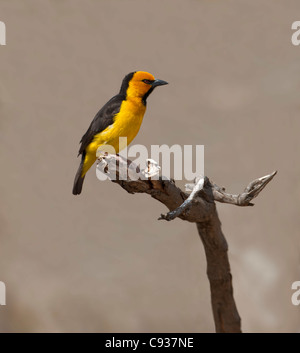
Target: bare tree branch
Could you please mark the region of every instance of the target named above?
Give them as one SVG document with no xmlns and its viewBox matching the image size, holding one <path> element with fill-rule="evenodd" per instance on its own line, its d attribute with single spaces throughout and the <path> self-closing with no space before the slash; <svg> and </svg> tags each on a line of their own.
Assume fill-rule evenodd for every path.
<svg viewBox="0 0 300 353">
<path fill-rule="evenodd" d="M 211 301 L 215 325 L 216 331 L 218 333 L 241 333 L 241 321 L 235 302 L 233 293 L 232 278 L 228 256 L 228 246 L 221 229 L 221 224 L 216 209 L 212 214 L 211 220 L 207 222 L 197 222 L 197 228 L 205 250 L 207 265 L 207 275 L 210 283 L 211 297 Z"/>
<path fill-rule="evenodd" d="M 273 173 L 257 179 L 249 183 L 249 184 L 241 194 L 234 195 L 226 193 L 224 188 L 221 188 L 215 184 L 211 184 L 214 200 L 219 202 L 232 204 L 239 206 L 255 206 L 251 202 L 264 188 L 274 177 L 278 173 L 275 170 Z"/>
<path fill-rule="evenodd" d="M 169 221 L 173 220 L 174 219 L 180 215 L 185 212 L 190 208 L 193 201 L 196 195 L 199 191 L 203 189 L 204 183 L 204 178 L 199 178 L 194 187 L 191 193 L 187 199 L 178 207 L 174 210 L 167 213 L 166 215 L 162 214 L 161 215 L 158 219 L 158 220 L 162 220 L 163 219 Z"/>
<path fill-rule="evenodd" d="M 190 222 L 196 223 L 199 234 L 205 249 L 207 264 L 207 273 L 210 284 L 211 294 L 211 300 L 216 332 L 241 332 L 241 320 L 237 310 L 233 294 L 232 279 L 228 257 L 228 246 L 221 229 L 221 225 L 216 208 L 215 201 L 241 206 L 254 206 L 251 202 L 275 176 L 277 172 L 265 176 L 252 181 L 241 194 L 236 195 L 225 193 L 225 189 L 211 183 L 208 178 L 197 178 L 194 184 L 186 185 L 187 190 L 191 191 L 190 195 L 178 188 L 173 180 L 166 180 L 162 178 L 155 178 L 159 168 L 154 161 L 148 162 L 146 170 L 142 171 L 133 163 L 119 156 L 109 155 L 102 158 L 97 167 L 100 171 L 104 172 L 116 183 L 131 194 L 138 193 L 145 193 L 164 204 L 170 211 L 165 215 L 161 215 L 159 219 L 172 220 L 177 217 Z M 154 177 L 145 178 L 148 174 Z"/>
</svg>

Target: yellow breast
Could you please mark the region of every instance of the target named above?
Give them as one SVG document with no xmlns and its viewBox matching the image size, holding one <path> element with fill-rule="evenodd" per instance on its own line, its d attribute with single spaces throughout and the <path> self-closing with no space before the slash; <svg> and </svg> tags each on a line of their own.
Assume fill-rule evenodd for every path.
<svg viewBox="0 0 300 353">
<path fill-rule="evenodd" d="M 145 106 L 140 98 L 127 98 L 127 100 L 124 100 L 120 108 L 120 112 L 116 115 L 114 119 L 114 123 L 108 127 L 103 131 L 95 136 L 93 141 L 87 148 L 88 152 L 92 153 L 96 153 L 98 148 L 101 147 L 99 150 L 102 152 L 111 152 L 106 146 L 108 145 L 113 146 L 116 152 L 117 153 L 131 143 L 137 134 L 139 130 L 146 110 Z M 120 145 L 119 141 L 119 137 L 127 137 L 127 142 L 123 138 Z"/>
</svg>

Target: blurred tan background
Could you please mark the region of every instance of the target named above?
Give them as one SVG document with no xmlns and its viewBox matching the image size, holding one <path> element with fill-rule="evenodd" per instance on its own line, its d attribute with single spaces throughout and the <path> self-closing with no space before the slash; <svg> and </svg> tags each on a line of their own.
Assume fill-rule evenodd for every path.
<svg viewBox="0 0 300 353">
<path fill-rule="evenodd" d="M 145 195 L 130 195 L 114 184 L 97 180 L 94 166 L 86 178 L 82 196 L 74 197 L 71 193 L 73 179 L 80 160 L 76 158 L 80 139 L 97 111 L 119 88 L 124 75 L 134 70 L 146 70 L 171 84 L 152 93 L 148 101 L 148 108 L 141 130 L 134 143 L 157 144 L 205 144 L 205 174 L 232 193 L 240 192 L 253 179 L 278 169 L 278 175 L 256 200 L 254 208 L 240 208 L 228 205 L 217 205 L 228 242 L 236 301 L 242 320 L 243 330 L 247 332 L 300 332 L 300 309 L 291 304 L 291 283 L 300 279 L 299 204 L 300 195 L 299 132 L 300 48 L 291 44 L 291 22 L 300 19 L 300 3 L 296 0 L 277 1 L 143 0 L 43 0 L 0 0 L 0 18 L 7 26 L 7 46 L 0 46 L 0 92 L 1 140 L 0 279 L 7 285 L 7 306 L 0 307 L 0 332 L 214 332 L 204 252 L 194 225 L 177 220 L 170 222 L 156 221 L 165 208 Z"/>
</svg>

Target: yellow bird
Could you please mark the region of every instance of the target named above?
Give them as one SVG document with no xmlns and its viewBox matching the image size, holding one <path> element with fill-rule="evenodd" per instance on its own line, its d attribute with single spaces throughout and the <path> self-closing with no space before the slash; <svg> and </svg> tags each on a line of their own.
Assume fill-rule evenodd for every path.
<svg viewBox="0 0 300 353">
<path fill-rule="evenodd" d="M 109 145 L 113 147 L 117 153 L 131 143 L 137 134 L 140 128 L 146 109 L 146 102 L 148 97 L 155 87 L 168 84 L 162 80 L 156 79 L 149 72 L 137 71 L 126 75 L 122 82 L 119 94 L 110 99 L 98 112 L 80 141 L 81 145 L 78 156 L 82 155 L 81 161 L 75 177 L 73 189 L 73 194 L 77 195 L 81 193 L 84 179 L 87 172 L 97 159 L 97 151 L 99 147 L 103 147 Z M 119 137 L 127 137 L 127 145 L 119 146 Z"/>
</svg>

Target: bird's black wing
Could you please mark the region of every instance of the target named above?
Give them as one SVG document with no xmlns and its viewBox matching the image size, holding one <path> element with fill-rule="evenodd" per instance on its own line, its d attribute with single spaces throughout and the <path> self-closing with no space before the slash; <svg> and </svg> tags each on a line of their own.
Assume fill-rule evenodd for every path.
<svg viewBox="0 0 300 353">
<path fill-rule="evenodd" d="M 113 124 L 114 116 L 119 113 L 122 102 L 127 98 L 124 96 L 119 94 L 110 99 L 98 112 L 94 118 L 85 134 L 83 136 L 80 142 L 81 144 L 78 155 L 82 154 L 85 150 L 88 145 L 92 142 L 95 135 L 106 129 L 109 125 Z"/>
</svg>

